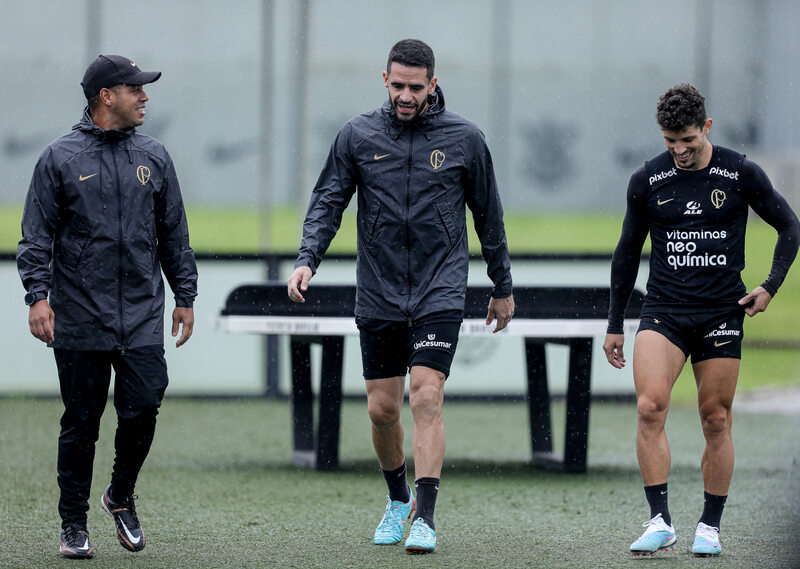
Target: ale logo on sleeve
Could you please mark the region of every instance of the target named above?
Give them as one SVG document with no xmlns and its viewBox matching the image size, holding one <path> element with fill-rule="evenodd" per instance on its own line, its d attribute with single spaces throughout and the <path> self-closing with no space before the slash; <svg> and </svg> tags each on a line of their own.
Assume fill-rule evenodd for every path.
<svg viewBox="0 0 800 569">
<path fill-rule="evenodd" d="M 150 178 L 150 174 L 151 174 L 150 170 L 147 166 L 141 165 L 137 167 L 137 178 L 142 185 L 146 185 Z"/>
<path fill-rule="evenodd" d="M 720 209 L 724 203 L 726 199 L 726 193 L 722 190 L 718 189 L 714 189 L 711 194 L 711 200 L 712 204 L 716 209 Z"/>
<path fill-rule="evenodd" d="M 434 170 L 438 170 L 444 163 L 445 159 L 445 154 L 441 151 L 437 149 L 432 152 L 430 156 L 430 162 Z"/>
</svg>

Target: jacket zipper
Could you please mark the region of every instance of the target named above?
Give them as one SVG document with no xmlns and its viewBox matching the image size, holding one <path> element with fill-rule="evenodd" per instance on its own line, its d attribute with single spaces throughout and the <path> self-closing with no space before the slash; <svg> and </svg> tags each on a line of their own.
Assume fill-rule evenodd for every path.
<svg viewBox="0 0 800 569">
<path fill-rule="evenodd" d="M 123 279 L 124 275 L 123 268 L 123 240 L 124 236 L 123 225 L 123 215 L 122 202 L 123 198 L 116 152 L 116 144 L 112 146 L 112 154 L 115 171 L 115 179 L 117 188 L 118 206 L 118 306 L 121 328 L 120 345 L 121 355 L 125 355 L 127 336 L 124 316 L 123 301 Z"/>
<path fill-rule="evenodd" d="M 406 193 L 405 198 L 405 218 L 406 240 L 407 270 L 407 283 L 408 289 L 406 297 L 406 313 L 408 313 L 410 306 L 410 302 L 412 291 L 411 258 L 411 249 L 409 223 L 410 209 L 411 185 L 411 172 L 413 156 L 413 140 L 414 130 L 413 126 L 409 126 L 409 139 L 407 167 Z M 409 315 L 409 325 L 411 325 L 411 320 Z"/>
</svg>

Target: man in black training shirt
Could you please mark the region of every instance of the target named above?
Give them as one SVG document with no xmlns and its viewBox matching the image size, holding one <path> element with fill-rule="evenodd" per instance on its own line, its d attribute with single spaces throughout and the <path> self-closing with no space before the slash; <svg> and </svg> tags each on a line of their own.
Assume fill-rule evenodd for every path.
<svg viewBox="0 0 800 569">
<path fill-rule="evenodd" d="M 444 386 L 456 348 L 465 303 L 468 263 L 465 205 L 471 210 L 489 276 L 494 285 L 488 305 L 487 326 L 496 318 L 495 333 L 507 326 L 514 312 L 510 266 L 503 222 L 503 213 L 489 151 L 478 127 L 446 109 L 444 96 L 434 74 L 434 54 L 429 46 L 420 40 L 401 40 L 391 49 L 383 78 L 390 97 L 381 107 L 350 120 L 339 132 L 312 195 L 303 229 L 303 236 L 295 268 L 287 283 L 289 298 L 304 303 L 304 294 L 341 222 L 343 212 L 355 194 L 358 202 L 356 322 L 359 330 L 373 445 L 389 491 L 384 515 L 373 535 L 375 545 L 392 545 L 402 541 L 405 520 L 415 515 L 404 546 L 407 553 L 429 553 L 435 550 L 436 538 L 433 517 L 445 447 L 445 436 L 442 412 Z M 404 430 L 400 419 L 407 372 L 409 376 L 409 401 L 413 417 L 416 500 L 406 481 L 406 464 L 403 450 Z"/>
<path fill-rule="evenodd" d="M 629 547 L 634 556 L 653 556 L 658 550 L 672 550 L 676 539 L 667 502 L 667 481 L 670 464 L 670 452 L 664 428 L 673 386 L 690 355 L 698 390 L 699 411 L 706 444 L 701 463 L 704 486 L 704 505 L 691 550 L 698 558 L 720 554 L 719 533 L 720 521 L 734 466 L 734 454 L 731 433 L 731 407 L 739 371 L 744 313 L 751 317 L 765 310 L 783 281 L 797 253 L 800 236 L 800 223 L 784 198 L 775 191 L 763 169 L 737 152 L 711 144 L 707 138 L 713 122 L 706 115 L 704 97 L 691 85 L 684 83 L 667 90 L 658 100 L 656 117 L 668 149 L 632 174 L 627 191 L 627 207 L 621 237 L 612 259 L 609 323 L 604 349 L 610 365 L 620 369 L 625 365 L 623 323 L 625 309 L 636 279 L 642 247 L 649 232 L 652 246 L 647 293 L 640 318 L 633 367 L 638 410 L 637 455 L 651 515 L 643 535 Z M 768 279 L 748 293 L 741 279 L 748 206 L 779 232 Z"/>
</svg>

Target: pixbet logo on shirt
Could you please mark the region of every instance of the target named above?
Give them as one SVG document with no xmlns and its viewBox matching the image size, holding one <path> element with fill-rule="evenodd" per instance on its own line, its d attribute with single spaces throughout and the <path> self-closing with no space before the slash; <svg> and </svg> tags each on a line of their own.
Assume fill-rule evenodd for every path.
<svg viewBox="0 0 800 569">
<path fill-rule="evenodd" d="M 657 181 L 663 180 L 667 178 L 671 177 L 677 174 L 677 169 L 674 167 L 668 171 L 664 171 L 655 174 L 649 178 L 649 183 L 651 186 Z"/>
<path fill-rule="evenodd" d="M 709 170 L 709 175 L 718 175 L 727 178 L 735 180 L 739 180 L 739 171 L 734 172 L 730 172 L 724 169 L 718 167 L 714 167 Z"/>
</svg>

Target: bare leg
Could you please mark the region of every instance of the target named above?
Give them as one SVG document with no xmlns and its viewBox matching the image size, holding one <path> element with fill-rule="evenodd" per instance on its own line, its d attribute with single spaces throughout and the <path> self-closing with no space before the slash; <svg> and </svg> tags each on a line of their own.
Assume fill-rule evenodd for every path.
<svg viewBox="0 0 800 569">
<path fill-rule="evenodd" d="M 440 478 L 441 471 L 445 450 L 445 432 L 442 413 L 443 397 L 445 378 L 444 374 L 433 369 L 421 366 L 413 366 L 411 370 L 410 389 L 410 404 L 414 420 L 413 443 L 413 450 L 415 465 L 415 479 L 425 477 Z"/>
<path fill-rule="evenodd" d="M 366 387 L 368 402 L 368 412 L 372 425 L 371 429 L 373 444 L 381 469 L 386 470 L 393 470 L 399 468 L 405 460 L 403 449 L 404 430 L 400 417 L 403 401 L 405 386 L 405 377 L 400 376 L 389 378 L 370 380 L 366 380 Z"/>
<path fill-rule="evenodd" d="M 670 451 L 664 427 L 670 403 L 671 391 L 686 360 L 684 353 L 664 336 L 655 331 L 645 330 L 637 334 L 634 350 L 634 380 L 637 397 L 637 405 L 638 419 L 636 445 L 638 461 L 644 486 L 651 486 L 666 483 L 671 463 Z"/>
<path fill-rule="evenodd" d="M 731 433 L 732 417 L 732 403 L 738 378 L 740 360 L 735 358 L 717 358 L 703 361 L 693 365 L 698 391 L 698 404 L 702 427 L 706 442 L 701 464 L 705 491 L 711 494 L 722 496 L 727 495 L 734 468 L 734 450 Z"/>
</svg>

